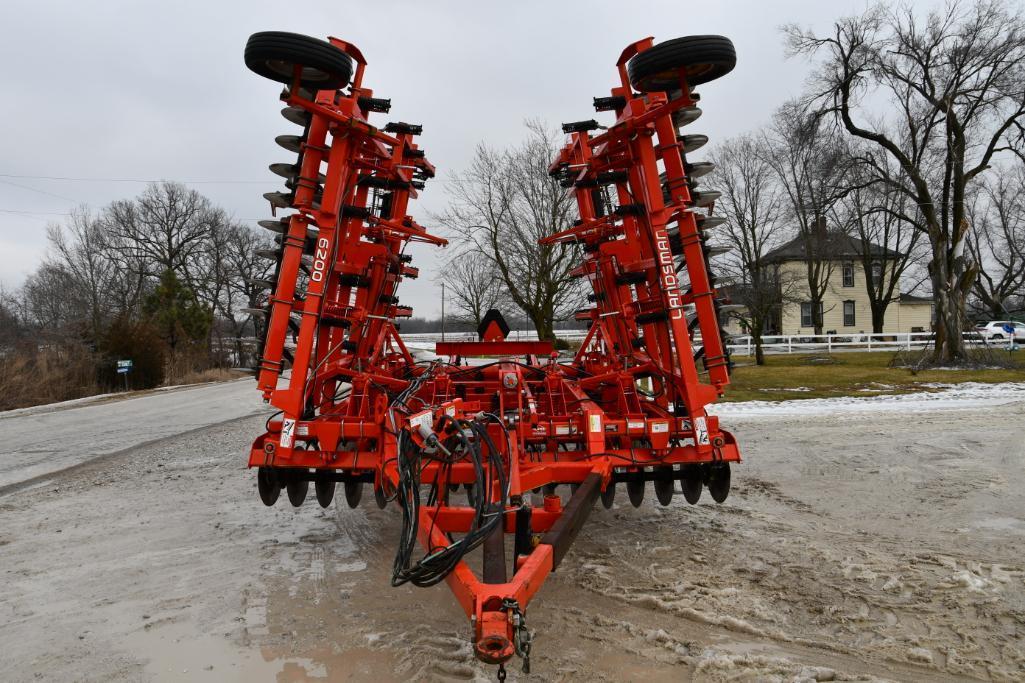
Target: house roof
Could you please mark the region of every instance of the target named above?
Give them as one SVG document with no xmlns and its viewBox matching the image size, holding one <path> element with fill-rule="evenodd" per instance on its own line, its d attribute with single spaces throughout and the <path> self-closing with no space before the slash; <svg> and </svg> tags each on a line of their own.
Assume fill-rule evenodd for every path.
<svg viewBox="0 0 1025 683">
<path fill-rule="evenodd" d="M 929 297 L 923 297 L 905 293 L 901 293 L 899 297 L 899 302 L 902 304 L 932 304 L 933 300 Z"/>
<path fill-rule="evenodd" d="M 823 255 L 828 255 L 828 260 L 836 260 L 860 258 L 863 252 L 861 240 L 839 231 L 828 231 L 823 238 Z M 803 236 L 799 236 L 767 253 L 763 260 L 767 263 L 776 263 L 788 261 L 804 261 L 806 256 Z M 895 259 L 904 257 L 902 253 L 874 243 L 869 243 L 868 247 L 872 256 L 889 259 Z"/>
</svg>

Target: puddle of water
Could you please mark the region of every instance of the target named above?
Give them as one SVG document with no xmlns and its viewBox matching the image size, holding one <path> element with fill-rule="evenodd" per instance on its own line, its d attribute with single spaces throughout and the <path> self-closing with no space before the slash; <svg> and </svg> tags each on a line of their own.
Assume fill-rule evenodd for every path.
<svg viewBox="0 0 1025 683">
<path fill-rule="evenodd" d="M 275 681 L 279 683 L 306 683 L 314 681 L 345 681 L 374 680 L 384 683 L 400 680 L 382 673 L 393 671 L 394 663 L 387 653 L 363 647 L 356 647 L 339 652 L 308 652 L 301 656 L 281 656 L 269 647 L 247 650 L 235 646 L 223 638 L 200 633 L 190 623 L 173 623 L 135 632 L 124 638 L 123 645 L 131 655 L 145 661 L 144 669 L 150 681 L 208 681 L 212 682 L 235 681 Z"/>
<path fill-rule="evenodd" d="M 124 648 L 134 657 L 144 661 L 145 670 L 152 681 L 212 681 L 273 680 L 282 669 L 282 662 L 268 661 L 255 652 L 246 652 L 232 646 L 223 639 L 199 633 L 188 623 L 175 623 L 137 631 L 126 636 L 123 641 Z"/>
</svg>

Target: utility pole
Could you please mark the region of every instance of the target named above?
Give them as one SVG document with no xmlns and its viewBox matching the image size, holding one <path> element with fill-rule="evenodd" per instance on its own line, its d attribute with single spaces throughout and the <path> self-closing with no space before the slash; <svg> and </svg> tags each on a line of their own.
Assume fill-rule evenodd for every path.
<svg viewBox="0 0 1025 683">
<path fill-rule="evenodd" d="M 441 337 L 442 341 L 445 341 L 445 284 L 443 281 L 441 285 L 442 290 L 441 309 L 442 336 Z"/>
</svg>

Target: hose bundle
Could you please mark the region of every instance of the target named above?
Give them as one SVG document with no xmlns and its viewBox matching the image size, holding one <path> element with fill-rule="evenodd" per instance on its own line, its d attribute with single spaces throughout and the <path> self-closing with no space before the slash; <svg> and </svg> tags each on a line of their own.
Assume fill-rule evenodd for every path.
<svg viewBox="0 0 1025 683">
<path fill-rule="evenodd" d="M 508 478 L 501 454 L 487 432 L 486 424 L 476 420 L 464 420 L 445 415 L 441 419 L 438 438 L 433 447 L 425 448 L 418 445 L 407 428 L 399 432 L 397 464 L 399 476 L 397 499 L 402 510 L 402 528 L 393 567 L 392 586 L 398 586 L 408 582 L 421 587 L 432 586 L 444 580 L 466 554 L 475 549 L 502 521 L 508 495 Z M 449 535 L 450 544 L 443 546 L 433 547 L 414 563 L 412 559 L 416 544 L 421 500 L 421 476 L 427 465 L 434 461 L 439 464 L 427 498 L 426 505 L 431 506 L 447 500 L 448 488 L 445 484 L 453 464 L 467 460 L 474 466 L 476 495 L 471 502 L 474 512 L 469 531 L 462 538 L 454 539 Z M 497 478 L 501 499 L 493 505 L 489 499 Z M 485 414 L 489 418 L 500 422 L 496 416 Z"/>
</svg>

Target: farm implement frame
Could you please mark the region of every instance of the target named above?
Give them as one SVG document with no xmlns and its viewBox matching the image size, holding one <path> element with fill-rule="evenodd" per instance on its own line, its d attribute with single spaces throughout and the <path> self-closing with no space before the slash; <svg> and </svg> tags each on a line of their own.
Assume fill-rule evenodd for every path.
<svg viewBox="0 0 1025 683">
<path fill-rule="evenodd" d="M 249 458 L 263 503 L 273 506 L 284 489 L 293 506 L 303 504 L 312 481 L 319 504 L 328 507 L 340 482 L 352 508 L 369 486 L 379 506 L 397 505 L 403 516 L 391 584 L 433 585 L 445 580 L 469 618 L 475 655 L 505 674 L 504 663 L 517 654 L 528 671 L 533 637 L 526 624 L 527 607 L 549 573 L 556 571 L 597 500 L 611 508 L 618 484 L 623 484 L 634 507 L 641 504 L 649 481 L 660 504 L 669 505 L 678 485 L 688 502 L 696 503 L 705 487 L 718 503 L 730 492 L 730 464 L 741 461 L 735 440 L 706 409 L 728 385 L 730 363 L 719 324 L 721 305 L 709 264 L 708 231 L 721 221 L 709 213 L 716 193 L 697 191 L 697 179 L 712 167 L 686 158 L 708 139 L 680 131 L 700 115 L 694 87 L 730 72 L 736 59 L 731 42 L 719 36 L 694 36 L 659 43 L 647 38 L 625 48 L 617 63 L 619 85 L 593 102 L 597 111 L 614 113 L 615 122 L 605 128 L 592 119 L 563 125 L 570 139 L 551 165 L 550 176 L 576 197 L 580 219 L 542 240 L 548 244 L 568 243 L 582 254 L 575 275 L 588 281 L 592 306 L 575 314 L 590 330 L 574 356 L 559 355 L 550 341 L 509 342 L 507 326 L 498 311 L 489 312 L 479 330 L 480 341 L 438 343 L 432 359 L 417 358 L 402 342 L 398 321 L 413 312 L 398 302 L 398 284 L 419 274 L 406 251 L 411 242 L 445 245 L 408 215 L 410 202 L 436 172 L 417 143 L 422 127 L 397 121 L 378 128 L 368 120 L 391 106 L 363 84 L 367 61 L 351 43 L 268 31 L 251 36 L 244 55 L 250 70 L 283 84 L 284 117 L 302 130 L 276 139 L 295 159 L 270 168 L 285 179 L 286 191 L 264 195 L 275 209 L 291 210 L 289 215 L 260 223 L 276 235 L 277 248 L 264 254 L 276 263 L 265 306 L 251 311 L 266 318 L 262 356 L 255 374 L 264 398 L 278 411 L 254 442 Z M 479 576 L 466 560 L 476 549 L 482 551 Z"/>
</svg>

